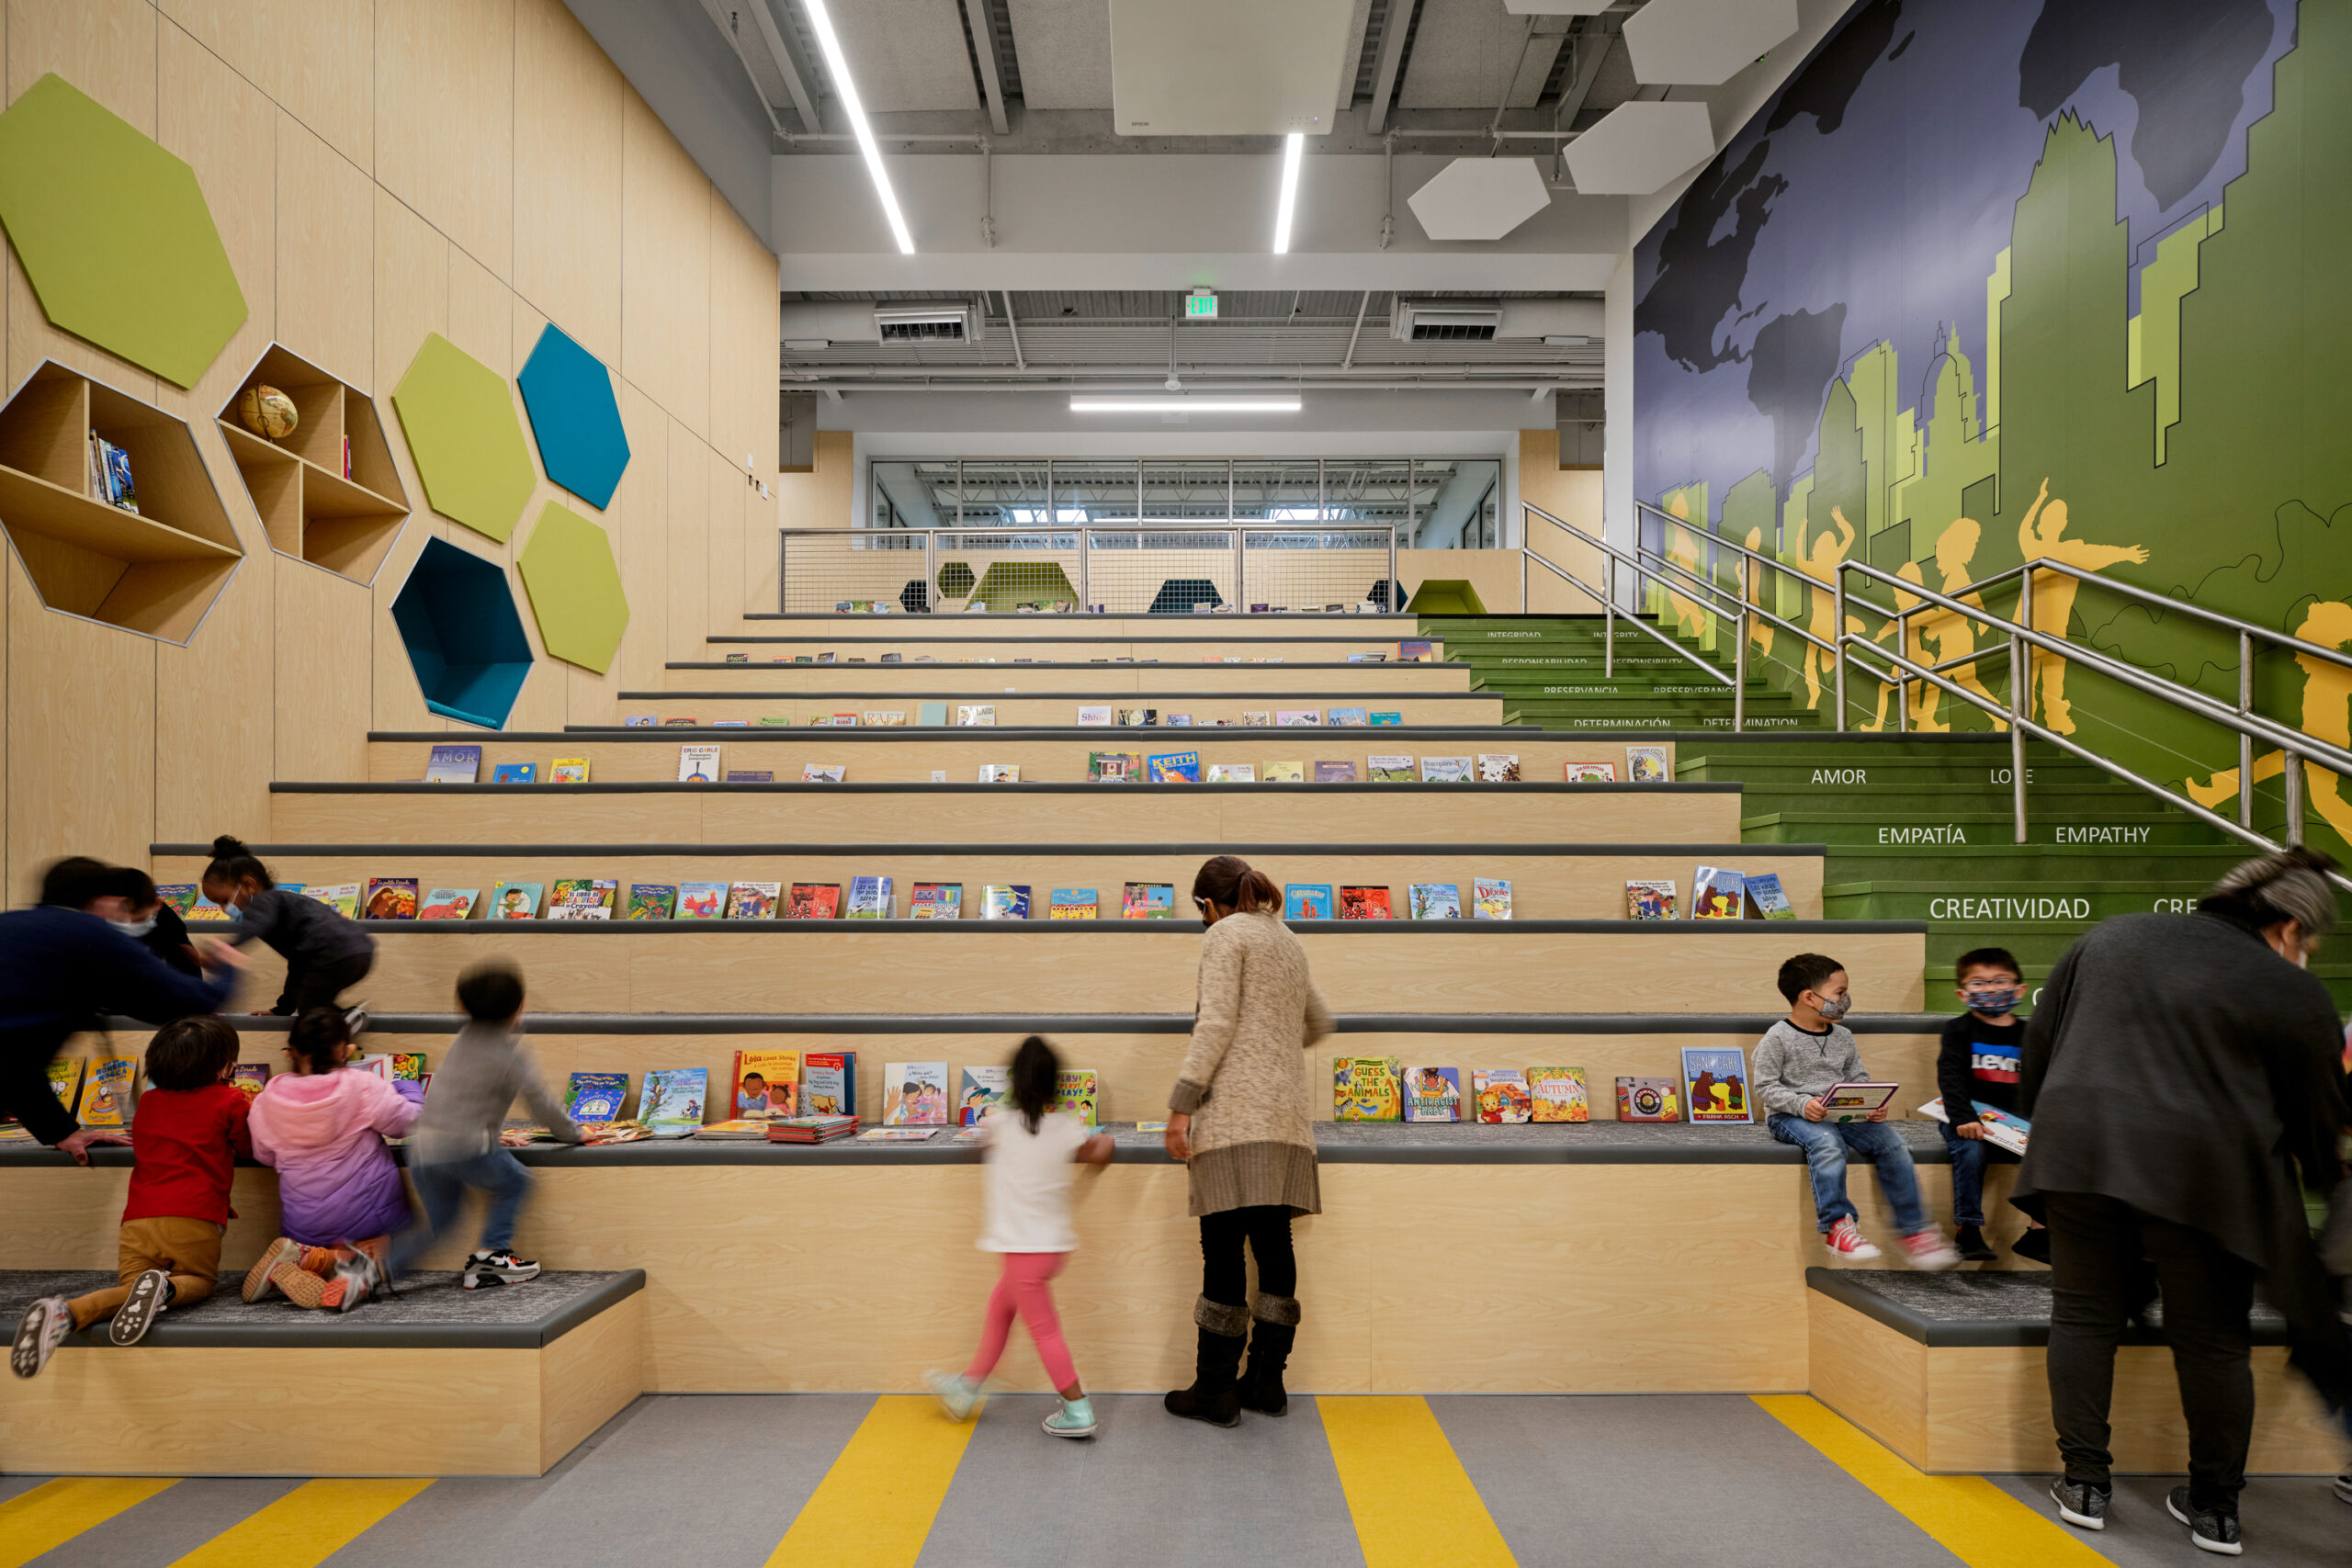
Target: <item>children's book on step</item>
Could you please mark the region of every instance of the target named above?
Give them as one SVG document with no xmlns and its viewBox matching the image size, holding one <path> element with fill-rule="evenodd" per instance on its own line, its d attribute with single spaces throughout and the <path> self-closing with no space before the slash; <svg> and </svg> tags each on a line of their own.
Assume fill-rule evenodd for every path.
<svg viewBox="0 0 2352 1568">
<path fill-rule="evenodd" d="M 1099 1123 L 1099 1075 L 1094 1069 L 1064 1069 L 1058 1074 L 1055 1110 L 1079 1115 L 1091 1127 Z"/>
<path fill-rule="evenodd" d="M 708 1123 L 693 1130 L 691 1135 L 695 1138 L 716 1141 L 764 1141 L 770 1122 L 767 1117 L 754 1119 L 732 1118 Z"/>
<path fill-rule="evenodd" d="M 1341 1057 L 1334 1059 L 1334 1120 L 1343 1122 L 1395 1122 L 1401 1119 L 1400 1063 L 1391 1058 Z"/>
<path fill-rule="evenodd" d="M 851 1114 L 823 1116 L 804 1114 L 791 1118 L 771 1120 L 767 1125 L 767 1139 L 770 1144 L 803 1145 L 821 1145 L 857 1134 L 859 1127 L 858 1119 Z"/>
<path fill-rule="evenodd" d="M 1859 1080 L 1836 1083 L 1821 1093 L 1825 1121 L 1838 1122 L 1866 1122 L 1875 1112 L 1886 1105 L 1900 1089 L 1900 1084 Z"/>
<path fill-rule="evenodd" d="M 1319 726 L 1324 722 L 1321 710 L 1276 710 L 1275 722 L 1278 727 L 1311 727 Z"/>
<path fill-rule="evenodd" d="M 631 920 L 666 920 L 675 918 L 679 890 L 678 885 L 632 884 L 626 917 Z"/>
<path fill-rule="evenodd" d="M 1386 920 L 1392 918 L 1390 890 L 1387 886 L 1360 886 L 1351 885 L 1339 887 L 1337 897 L 1337 918 L 1345 920 Z"/>
<path fill-rule="evenodd" d="M 1532 1118 L 1532 1103 L 1523 1073 L 1521 1069 L 1486 1068 L 1473 1070 L 1473 1092 L 1476 1122 L 1487 1124 L 1510 1124 L 1529 1122 Z"/>
<path fill-rule="evenodd" d="M 687 1136 L 701 1125 L 707 1100 L 707 1069 L 698 1068 L 650 1069 L 644 1076 L 637 1120 L 657 1139 Z"/>
<path fill-rule="evenodd" d="M 1285 919 L 1322 920 L 1334 919 L 1334 894 L 1331 885 L 1315 884 L 1290 884 L 1285 886 L 1284 915 Z"/>
<path fill-rule="evenodd" d="M 419 883 L 417 878 L 371 878 L 368 884 L 362 905 L 363 918 L 373 920 L 409 920 L 417 919 L 419 910 Z"/>
<path fill-rule="evenodd" d="M 1213 784 L 1257 782 L 1255 765 L 1250 763 L 1216 763 L 1207 765 L 1206 781 Z"/>
<path fill-rule="evenodd" d="M 430 750 L 424 782 L 435 784 L 473 784 L 478 782 L 483 749 L 480 744 L 434 745 Z"/>
<path fill-rule="evenodd" d="M 1422 782 L 1450 784 L 1471 782 L 1473 777 L 1473 761 L 1469 756 L 1445 757 L 1429 756 L 1421 760 Z"/>
<path fill-rule="evenodd" d="M 1400 1094 L 1402 1120 L 1414 1122 L 1458 1122 L 1461 1118 L 1461 1092 L 1458 1068 L 1451 1066 L 1425 1066 L 1404 1068 Z"/>
<path fill-rule="evenodd" d="M 536 782 L 537 765 L 529 762 L 496 764 L 492 783 L 499 784 L 531 784 Z"/>
<path fill-rule="evenodd" d="M 1571 761 L 1564 763 L 1564 783 L 1613 783 L 1616 779 L 1616 768 L 1613 762 Z"/>
<path fill-rule="evenodd" d="M 1589 1118 L 1589 1094 L 1583 1068 L 1569 1066 L 1536 1066 L 1524 1069 L 1532 1107 L 1532 1121 L 1538 1122 L 1587 1122 Z"/>
<path fill-rule="evenodd" d="M 654 715 L 632 715 L 624 716 L 623 725 L 627 728 L 656 728 L 659 722 Z"/>
<path fill-rule="evenodd" d="M 1031 888 L 1029 885 L 990 885 L 985 886 L 981 918 L 985 919 L 1013 919 L 1025 920 L 1030 918 Z"/>
<path fill-rule="evenodd" d="M 1745 1054 L 1740 1048 L 1683 1047 L 1680 1053 L 1688 1118 L 1693 1123 L 1748 1123 L 1754 1122 Z"/>
<path fill-rule="evenodd" d="M 184 919 L 194 918 L 193 913 L 200 898 L 200 893 L 197 884 L 180 885 L 158 885 L 156 891 L 159 900 Z"/>
<path fill-rule="evenodd" d="M 1478 782 L 1486 784 L 1514 784 L 1521 781 L 1520 761 L 1516 754 L 1478 754 L 1476 761 L 1476 777 Z"/>
<path fill-rule="evenodd" d="M 764 919 L 775 918 L 781 888 L 781 883 L 772 881 L 736 881 L 729 885 L 724 918 L 730 919 Z"/>
<path fill-rule="evenodd" d="M 948 1066 L 944 1062 L 887 1064 L 884 1069 L 882 1103 L 884 1126 L 939 1127 L 948 1124 Z"/>
<path fill-rule="evenodd" d="M 1094 888 L 1056 888 L 1050 892 L 1048 917 L 1050 920 L 1092 920 L 1099 917 L 1099 894 Z"/>
<path fill-rule="evenodd" d="M 1266 761 L 1262 767 L 1262 781 L 1271 784 L 1296 784 L 1305 782 L 1305 763 L 1297 760 L 1280 760 Z"/>
<path fill-rule="evenodd" d="M 732 1116 L 755 1122 L 797 1114 L 797 1088 L 800 1075 L 800 1054 L 796 1051 L 764 1050 L 740 1050 L 735 1053 L 729 1102 Z"/>
<path fill-rule="evenodd" d="M 488 919 L 505 920 L 538 919 L 544 892 L 544 884 L 533 882 L 501 882 L 494 886 Z"/>
<path fill-rule="evenodd" d="M 1743 917 L 1746 899 L 1746 879 L 1740 872 L 1727 868 L 1701 865 L 1695 868 L 1689 917 L 1695 919 L 1737 919 Z"/>
<path fill-rule="evenodd" d="M 662 727 L 697 727 L 699 720 L 694 717 L 663 717 L 660 722 Z"/>
<path fill-rule="evenodd" d="M 1374 710 L 1370 716 L 1370 723 L 1372 727 L 1402 727 L 1401 711 L 1390 710 Z"/>
<path fill-rule="evenodd" d="M 1113 724 L 1113 706 L 1106 705 L 1081 705 L 1077 709 L 1077 724 L 1085 727 L 1107 727 Z"/>
<path fill-rule="evenodd" d="M 790 885 L 783 918 L 797 920 L 831 920 L 839 917 L 842 890 L 840 885 L 796 883 Z M 771 891 L 771 912 L 774 895 Z M 775 885 L 764 885 L 773 889 Z"/>
<path fill-rule="evenodd" d="M 1315 764 L 1315 780 L 1318 783 L 1358 783 L 1356 765 L 1352 760 L 1317 760 Z"/>
<path fill-rule="evenodd" d="M 936 1136 L 939 1129 L 935 1127 L 908 1126 L 888 1126 L 862 1130 L 854 1134 L 855 1141 L 874 1143 L 908 1143 L 927 1141 Z"/>
<path fill-rule="evenodd" d="M 271 1069 L 267 1064 L 256 1063 L 238 1063 L 232 1066 L 230 1082 L 246 1095 L 249 1101 L 257 1096 L 266 1086 Z"/>
<path fill-rule="evenodd" d="M 1427 919 L 1458 919 L 1461 915 L 1458 884 L 1413 884 L 1408 888 L 1410 918 L 1417 920 Z"/>
<path fill-rule="evenodd" d="M 721 747 L 717 744 L 681 745 L 677 777 L 679 782 L 706 783 L 718 782 L 721 775 Z"/>
<path fill-rule="evenodd" d="M 1334 727 L 1366 727 L 1369 723 L 1369 709 L 1359 707 L 1335 707 L 1329 711 L 1328 722 Z"/>
<path fill-rule="evenodd" d="M 2005 1111 L 1981 1101 L 1971 1100 L 1974 1118 L 1984 1128 L 1984 1141 L 2013 1154 L 2021 1155 L 2025 1152 L 2030 1134 L 2030 1120 L 2013 1112 Z M 1923 1115 L 1951 1125 L 1952 1118 L 1939 1097 L 1917 1108 Z"/>
<path fill-rule="evenodd" d="M 86 1063 L 83 1058 L 56 1057 L 48 1062 L 45 1070 L 45 1077 L 61 1107 L 70 1112 L 78 1105 Z"/>
<path fill-rule="evenodd" d="M 1416 758 L 1408 754 L 1375 754 L 1366 757 L 1368 781 L 1382 784 L 1410 783 L 1416 780 Z"/>
<path fill-rule="evenodd" d="M 1433 657 L 1433 644 L 1431 639 L 1412 638 L 1400 640 L 1398 644 L 1398 658 L 1400 661 L 1416 662 L 1431 660 Z"/>
<path fill-rule="evenodd" d="M 549 919 L 584 920 L 611 920 L 618 897 L 618 882 L 611 879 L 565 879 L 555 882 L 548 910 Z"/>
<path fill-rule="evenodd" d="M 1162 726 L 1173 728 L 1188 728 L 1195 726 L 1193 718 L 1190 714 L 1171 713 L 1163 716 Z"/>
<path fill-rule="evenodd" d="M 982 784 L 1018 784 L 1021 780 L 1021 765 L 1007 763 L 990 763 L 979 765 L 976 781 Z"/>
<path fill-rule="evenodd" d="M 1153 784 L 1200 783 L 1200 760 L 1196 750 L 1171 753 L 1152 755 L 1148 758 L 1148 780 Z"/>
<path fill-rule="evenodd" d="M 1127 919 L 1167 919 L 1175 917 L 1173 884 L 1129 882 L 1124 886 L 1122 896 L 1122 918 Z"/>
<path fill-rule="evenodd" d="M 1677 918 L 1677 886 L 1672 880 L 1656 879 L 1628 879 L 1625 884 L 1627 918 L 1632 920 L 1669 920 Z"/>
<path fill-rule="evenodd" d="M 576 1123 L 586 1124 L 612 1122 L 620 1119 L 628 1091 L 628 1076 L 625 1073 L 599 1072 L 574 1072 L 570 1075 L 565 1099 L 566 1114 Z"/>
<path fill-rule="evenodd" d="M 906 715 L 904 710 L 865 710 L 861 716 L 863 725 L 866 727 L 892 728 L 906 727 Z"/>
<path fill-rule="evenodd" d="M 804 1054 L 798 1095 L 804 1115 L 855 1115 L 857 1103 L 855 1078 L 857 1054 L 854 1051 Z"/>
<path fill-rule="evenodd" d="M 962 884 L 915 883 L 910 889 L 909 918 L 914 919 L 959 919 L 961 913 Z"/>
<path fill-rule="evenodd" d="M 804 764 L 801 775 L 801 783 L 839 784 L 845 781 L 846 764 L 827 764 L 809 762 Z"/>
<path fill-rule="evenodd" d="M 590 758 L 555 758 L 550 766 L 549 782 L 559 784 L 578 784 L 589 782 L 591 763 Z"/>
<path fill-rule="evenodd" d="M 1618 1107 L 1617 1119 L 1622 1122 L 1681 1122 L 1680 1090 L 1673 1079 L 1641 1077 L 1620 1077 L 1615 1080 Z"/>
<path fill-rule="evenodd" d="M 281 884 L 281 889 L 290 892 L 298 891 L 327 906 L 345 918 L 355 919 L 358 918 L 363 886 L 358 883 L 307 886 Z"/>
<path fill-rule="evenodd" d="M 1474 914 L 1476 919 L 1509 920 L 1512 918 L 1512 886 L 1508 880 L 1476 878 L 1474 882 Z"/>
<path fill-rule="evenodd" d="M 771 784 L 775 782 L 774 770 L 754 770 L 728 768 L 725 773 L 722 782 L 729 784 Z"/>
<path fill-rule="evenodd" d="M 989 1110 L 1008 1103 L 1010 1090 L 1010 1067 L 1003 1066 L 966 1066 L 962 1071 L 957 1104 L 956 1125 L 977 1127 Z"/>
<path fill-rule="evenodd" d="M 1119 784 L 1141 782 L 1144 775 L 1143 759 L 1140 753 L 1095 751 L 1089 754 L 1089 777 L 1091 782 Z"/>
<path fill-rule="evenodd" d="M 123 1130 L 130 1125 L 138 1071 L 138 1062 L 127 1057 L 105 1056 L 91 1059 L 80 1089 L 75 1119 L 83 1129 Z"/>
<path fill-rule="evenodd" d="M 895 911 L 894 878 L 880 876 L 853 877 L 845 919 L 876 920 L 892 919 Z"/>
<path fill-rule="evenodd" d="M 1667 783 L 1669 777 L 1667 748 L 1660 746 L 1627 746 L 1626 752 L 1628 781 L 1638 784 Z"/>
<path fill-rule="evenodd" d="M 1243 710 L 1240 716 L 1240 724 L 1246 727 L 1267 727 L 1272 725 L 1272 713 L 1264 710 Z"/>
<path fill-rule="evenodd" d="M 1115 709 L 1115 721 L 1118 727 L 1156 727 L 1159 722 L 1158 710 L 1154 708 L 1137 707 L 1124 707 Z"/>
<path fill-rule="evenodd" d="M 724 916 L 729 885 L 724 882 L 688 882 L 679 885 L 675 917 L 681 919 L 718 919 Z"/>
<path fill-rule="evenodd" d="M 1782 886 L 1778 874 L 1747 874 L 1744 880 L 1748 909 L 1752 917 L 1767 919 L 1795 919 L 1796 913 Z"/>
</svg>

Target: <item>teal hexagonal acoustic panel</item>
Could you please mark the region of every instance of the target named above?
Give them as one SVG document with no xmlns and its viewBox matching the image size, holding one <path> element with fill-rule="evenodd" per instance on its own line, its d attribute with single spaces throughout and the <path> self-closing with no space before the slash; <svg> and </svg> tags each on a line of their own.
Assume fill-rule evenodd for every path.
<svg viewBox="0 0 2352 1568">
<path fill-rule="evenodd" d="M 601 510 L 607 506 L 631 455 L 606 367 L 551 323 L 546 327 L 516 379 L 548 479 Z"/>
<path fill-rule="evenodd" d="M 34 83 L 0 118 L 0 217 L 48 321 L 183 388 L 192 387 L 245 320 L 248 309 L 192 167 L 52 73 Z"/>
<path fill-rule="evenodd" d="M 550 656 L 603 674 L 609 669 L 629 618 L 624 586 L 605 528 L 555 502 L 546 504 L 516 562 L 545 647 Z"/>
<path fill-rule="evenodd" d="M 435 333 L 427 335 L 391 398 L 432 509 L 501 543 L 511 537 L 537 478 L 506 380 Z"/>
</svg>

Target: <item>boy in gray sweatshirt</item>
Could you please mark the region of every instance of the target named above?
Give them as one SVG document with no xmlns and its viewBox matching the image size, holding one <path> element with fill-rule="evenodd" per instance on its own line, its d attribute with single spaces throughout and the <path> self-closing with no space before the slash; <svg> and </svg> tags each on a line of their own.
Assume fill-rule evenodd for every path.
<svg viewBox="0 0 2352 1568">
<path fill-rule="evenodd" d="M 1875 1259 L 1882 1254 L 1858 1229 L 1857 1211 L 1845 1191 L 1848 1154 L 1862 1154 L 1874 1162 L 1881 1188 L 1894 1211 L 1904 1249 L 1914 1267 L 1930 1270 L 1952 1268 L 1961 1258 L 1924 1213 L 1907 1146 L 1897 1133 L 1886 1126 L 1883 1106 L 1865 1122 L 1826 1122 L 1825 1093 L 1839 1082 L 1869 1081 L 1854 1036 L 1838 1021 L 1850 1009 L 1849 978 L 1837 960 L 1804 953 L 1783 962 L 1776 983 L 1792 1010 L 1767 1031 L 1753 1052 L 1751 1067 L 1757 1100 L 1765 1108 L 1772 1137 L 1803 1149 L 1808 1165 L 1819 1228 L 1829 1250 L 1850 1261 Z"/>
<path fill-rule="evenodd" d="M 512 1247 L 514 1229 L 532 1178 L 500 1140 L 505 1116 L 518 1094 L 560 1143 L 580 1144 L 584 1136 L 547 1089 L 517 1029 L 526 998 L 520 973 L 503 962 L 491 961 L 470 967 L 460 976 L 456 994 L 469 1021 L 458 1035 L 432 1082 L 409 1142 L 410 1169 L 424 1214 L 391 1245 L 389 1272 L 396 1280 L 451 1224 L 466 1189 L 483 1190 L 489 1201 L 480 1245 L 465 1263 L 461 1283 L 468 1290 L 524 1282 L 540 1271 L 537 1263 L 516 1258 Z"/>
</svg>

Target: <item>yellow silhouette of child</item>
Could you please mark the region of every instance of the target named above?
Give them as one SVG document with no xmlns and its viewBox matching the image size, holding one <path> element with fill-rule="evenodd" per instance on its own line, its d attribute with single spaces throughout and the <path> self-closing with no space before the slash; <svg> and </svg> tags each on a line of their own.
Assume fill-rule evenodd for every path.
<svg viewBox="0 0 2352 1568">
<path fill-rule="evenodd" d="M 1941 592 L 1976 608 L 1984 608 L 1980 595 L 1957 596 L 1955 591 L 1970 582 L 1970 565 L 1981 539 L 1981 525 L 1973 520 L 1962 516 L 1948 526 L 1937 541 L 1934 558 L 1941 578 Z M 1920 661 L 1939 665 L 1975 651 L 1975 625 L 1965 615 L 1939 607 L 1914 623 L 1920 645 L 1933 644 L 1933 657 Z M 1923 682 L 1916 728 L 1923 732 L 1945 732 L 1950 727 L 1939 719 L 1938 710 L 1943 694 L 1940 689 Z M 1995 700 L 1982 681 L 1977 663 L 1945 671 L 1946 678 L 1990 702 Z M 2006 721 L 1995 720 L 1995 729 L 2006 732 Z M 2041 583 L 2036 583 L 2037 597 L 2043 592 Z"/>
<path fill-rule="evenodd" d="M 2301 654 L 2296 660 L 2305 675 L 2300 728 L 2305 734 L 2342 746 L 2352 746 L 2352 669 Z M 2352 840 L 2352 802 L 2345 801 L 2338 774 L 2314 762 L 2304 762 L 2307 804 L 2340 834 Z M 2341 650 L 2352 642 L 2352 604 L 2324 600 L 2313 604 L 2293 634 L 2301 639 Z M 2210 809 L 2240 792 L 2239 770 L 2216 773 L 2207 784 L 2189 779 L 2185 785 L 2188 797 Z M 2253 773 L 2256 782 L 2284 774 L 2284 752 L 2273 750 L 2257 757 Z"/>
<path fill-rule="evenodd" d="M 1886 728 L 1889 701 L 1896 687 L 1892 682 L 1879 681 L 1876 714 L 1871 722 L 1860 728 L 1866 731 L 1883 731 Z M 1905 561 L 1897 569 L 1896 576 L 1905 581 L 1917 584 L 1923 583 L 1923 577 L 1917 563 Z M 1910 611 L 1924 603 L 1920 598 L 1897 589 L 1894 595 L 1898 610 Z M 1891 617 L 1871 639 L 1875 643 L 1886 643 L 1895 633 L 1897 623 Z M 1857 635 L 1866 628 L 1860 617 L 1849 615 L 1848 631 Z M 1916 662 L 1921 662 L 1916 638 L 1910 655 Z"/>
<path fill-rule="evenodd" d="M 1832 506 L 1830 515 L 1835 528 L 1816 530 L 1810 549 L 1802 557 L 1804 573 L 1826 584 L 1834 581 L 1838 565 L 1849 552 L 1857 533 L 1838 506 Z M 1809 589 L 1809 630 L 1813 637 L 1827 643 L 1837 637 L 1836 603 L 1830 593 L 1820 589 Z M 1807 689 L 1809 708 L 1818 708 L 1824 675 L 1834 671 L 1834 660 L 1819 647 L 1809 641 L 1804 649 L 1804 673 Z"/>
<path fill-rule="evenodd" d="M 1668 588 L 1665 595 L 1679 634 L 1699 638 L 1705 629 L 1705 615 L 1700 604 Z M 1698 544 L 1689 530 L 1680 528 L 1667 529 L 1667 558 L 1692 579 L 1698 576 Z M 1666 511 L 1679 521 L 1689 521 L 1688 495 L 1677 493 L 1669 501 Z"/>
<path fill-rule="evenodd" d="M 2086 571 L 2098 571 L 2119 563 L 2144 564 L 2150 557 L 2142 546 L 2109 547 L 2063 538 L 2069 521 L 2064 501 L 2048 499 L 2048 478 L 2043 479 L 2034 503 L 2019 524 L 2018 540 L 2021 556 L 2029 565 L 2039 558 L 2058 561 Z M 2079 580 L 2061 573 L 2033 573 L 2031 628 L 2050 637 L 2064 639 L 2070 623 Z M 2053 655 L 2029 653 L 2029 671 L 2038 668 L 2043 723 L 2058 733 L 2073 733 L 2070 705 L 2064 695 L 2068 660 Z"/>
</svg>

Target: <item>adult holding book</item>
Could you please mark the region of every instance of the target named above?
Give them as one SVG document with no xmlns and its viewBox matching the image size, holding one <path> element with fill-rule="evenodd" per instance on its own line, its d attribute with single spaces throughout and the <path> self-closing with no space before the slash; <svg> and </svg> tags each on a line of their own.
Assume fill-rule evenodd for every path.
<svg viewBox="0 0 2352 1568">
<path fill-rule="evenodd" d="M 2204 1551 L 2239 1552 L 2238 1505 L 2256 1409 L 2247 1318 L 2255 1283 L 2287 1319 L 2294 1363 L 2335 1411 L 2352 1398 L 2352 1358 L 2310 1234 L 2301 1190 L 2333 1191 L 2343 1174 L 2336 1145 L 2347 1120 L 2338 1061 L 2342 1035 L 2327 989 L 2305 964 L 2338 913 L 2328 858 L 2297 848 L 2247 861 L 2217 882 L 2192 915 L 2135 915 L 2109 919 L 2077 942 L 2052 970 L 2023 1039 L 2020 1108 L 2033 1122 L 2013 1201 L 2047 1220 L 2053 1301 L 2046 1366 L 2064 1472 L 2051 1490 L 2063 1519 L 2082 1529 L 2103 1529 L 2110 1494 L 2109 1410 L 2115 1353 L 2129 1319 L 2149 1302 L 2151 1260 L 2189 1431 L 2188 1485 L 2171 1489 L 2167 1508 Z"/>
<path fill-rule="evenodd" d="M 1207 926 L 1200 963 L 1195 1024 L 1170 1104 L 1166 1147 L 1189 1171 L 1189 1211 L 1200 1223 L 1204 1274 L 1193 1314 L 1198 1332 L 1195 1382 L 1166 1395 L 1165 1407 L 1177 1416 L 1232 1427 L 1243 1407 L 1280 1416 L 1288 1407 L 1282 1380 L 1300 1317 L 1291 1218 L 1321 1211 L 1306 1049 L 1332 1031 L 1332 1018 L 1312 983 L 1305 950 L 1282 919 L 1282 895 L 1268 877 L 1238 857 L 1223 854 L 1205 863 L 1197 873 L 1192 897 Z M 1258 1266 L 1258 1296 L 1249 1300 L 1244 1246 Z"/>
</svg>

